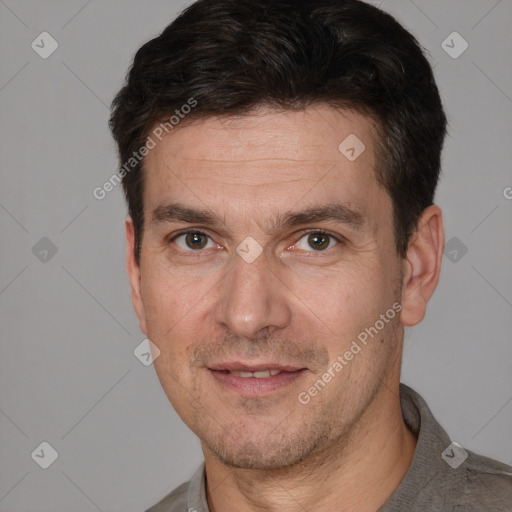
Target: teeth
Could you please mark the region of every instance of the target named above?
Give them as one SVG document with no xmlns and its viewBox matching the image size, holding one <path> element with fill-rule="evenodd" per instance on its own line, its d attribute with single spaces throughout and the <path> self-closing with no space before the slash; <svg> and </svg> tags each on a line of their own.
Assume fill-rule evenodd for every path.
<svg viewBox="0 0 512 512">
<path fill-rule="evenodd" d="M 267 378 L 271 376 L 274 376 L 282 372 L 279 370 L 263 370 L 254 372 L 242 371 L 230 371 L 229 373 L 233 375 L 246 378 L 250 377 L 259 378 Z"/>
<path fill-rule="evenodd" d="M 265 370 L 261 371 L 253 372 L 253 376 L 257 378 L 266 378 L 271 376 L 270 370 Z"/>
</svg>

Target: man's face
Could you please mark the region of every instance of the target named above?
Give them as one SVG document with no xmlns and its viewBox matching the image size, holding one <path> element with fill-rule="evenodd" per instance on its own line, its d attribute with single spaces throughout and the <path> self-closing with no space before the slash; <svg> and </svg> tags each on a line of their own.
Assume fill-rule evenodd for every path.
<svg viewBox="0 0 512 512">
<path fill-rule="evenodd" d="M 129 251 L 134 302 L 143 332 L 162 351 L 154 363 L 162 387 L 179 415 L 201 440 L 204 449 L 229 465 L 248 468 L 272 468 L 291 465 L 346 435 L 377 396 L 387 392 L 386 385 L 398 378 L 402 333 L 398 312 L 394 318 L 387 312 L 400 298 L 402 261 L 396 257 L 394 246 L 391 199 L 376 179 L 375 136 L 370 119 L 352 111 L 338 111 L 326 106 L 315 106 L 301 112 L 262 110 L 241 118 L 208 118 L 177 128 L 159 142 L 146 158 L 145 219 L 140 268 L 133 264 L 133 251 Z M 353 133 L 366 147 L 354 161 L 351 149 L 339 144 Z M 322 385 L 317 382 L 327 371 L 332 376 Z M 133 231 L 128 222 L 128 241 L 131 246 Z M 353 358 L 344 356 L 352 348 Z"/>
</svg>

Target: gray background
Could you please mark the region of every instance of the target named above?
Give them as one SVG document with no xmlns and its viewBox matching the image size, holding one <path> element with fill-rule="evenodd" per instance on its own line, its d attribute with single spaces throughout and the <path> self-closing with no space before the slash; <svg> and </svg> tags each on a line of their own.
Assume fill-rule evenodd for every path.
<svg viewBox="0 0 512 512">
<path fill-rule="evenodd" d="M 170 407 L 151 366 L 144 366 L 132 353 L 143 339 L 131 307 L 124 262 L 123 222 L 126 210 L 119 187 L 100 202 L 91 193 L 116 171 L 115 149 L 107 127 L 110 100 L 121 85 L 134 53 L 141 44 L 160 32 L 184 4 L 179 1 L 72 0 L 68 1 L 0 0 L 0 147 L 1 169 L 0 206 L 0 324 L 2 345 L 0 363 L 0 511 L 142 511 L 191 475 L 202 459 L 199 444 Z M 512 464 L 512 342 L 512 279 L 510 265 L 512 258 L 512 189 L 512 131 L 511 0 L 385 0 L 381 6 L 398 17 L 429 51 L 450 122 L 437 201 L 444 211 L 448 244 L 440 284 L 422 324 L 406 332 L 403 380 L 421 393 L 449 434 L 465 447 Z M 30 46 L 43 30 L 49 32 L 60 46 L 48 59 L 42 59 Z M 45 440 L 60 454 L 48 469 L 42 469 L 30 455 Z M 455 60 L 440 45 L 455 30 L 469 43 L 469 48 Z M 48 247 L 48 237 L 58 250 L 44 254 Z M 457 50 L 461 41 L 447 42 Z"/>
</svg>

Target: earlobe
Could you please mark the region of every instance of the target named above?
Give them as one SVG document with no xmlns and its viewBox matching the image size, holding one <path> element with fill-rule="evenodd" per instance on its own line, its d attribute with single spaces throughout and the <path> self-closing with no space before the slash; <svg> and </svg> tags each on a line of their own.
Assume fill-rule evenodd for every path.
<svg viewBox="0 0 512 512">
<path fill-rule="evenodd" d="M 427 304 L 436 289 L 440 275 L 444 242 L 444 233 L 441 209 L 436 205 L 432 205 L 424 210 L 418 222 L 418 228 L 412 235 L 404 262 L 402 290 L 402 301 L 403 309 L 401 313 L 401 323 L 407 326 L 411 326 L 420 322 L 425 316 Z"/>
<path fill-rule="evenodd" d="M 126 243 L 126 267 L 130 281 L 132 302 L 135 311 L 139 320 L 139 326 L 142 332 L 147 336 L 147 331 L 145 319 L 145 314 L 141 291 L 141 275 L 140 266 L 135 257 L 135 236 L 133 222 L 129 216 L 125 221 Z"/>
</svg>

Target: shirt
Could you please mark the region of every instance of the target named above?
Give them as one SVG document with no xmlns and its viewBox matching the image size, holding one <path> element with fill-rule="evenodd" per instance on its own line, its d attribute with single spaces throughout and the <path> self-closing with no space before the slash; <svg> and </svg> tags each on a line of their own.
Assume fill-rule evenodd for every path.
<svg viewBox="0 0 512 512">
<path fill-rule="evenodd" d="M 436 420 L 422 397 L 411 388 L 401 382 L 400 387 L 400 398 L 402 413 L 406 424 L 417 436 L 417 443 L 412 462 L 402 481 L 387 501 L 377 512 L 512 512 L 512 467 L 497 461 L 466 450 L 458 443 L 453 443 L 445 431 Z M 204 461 L 190 481 L 182 484 L 145 512 L 209 512 L 206 496 L 206 477 Z"/>
</svg>

